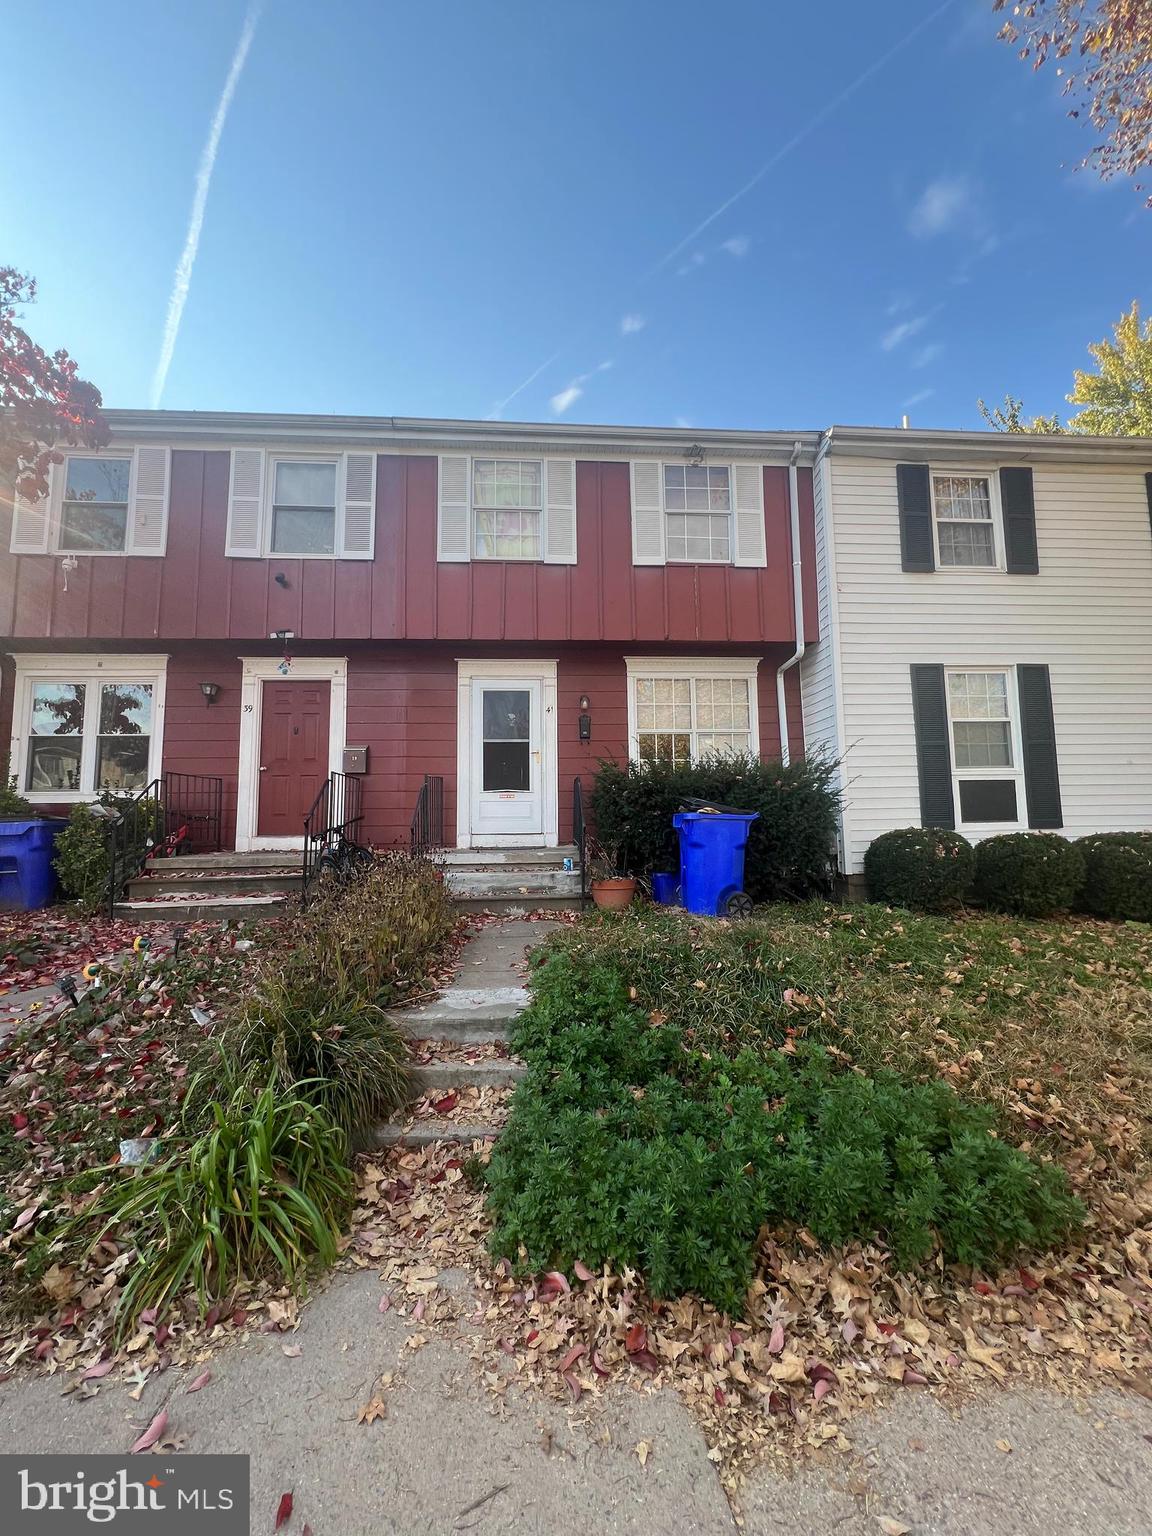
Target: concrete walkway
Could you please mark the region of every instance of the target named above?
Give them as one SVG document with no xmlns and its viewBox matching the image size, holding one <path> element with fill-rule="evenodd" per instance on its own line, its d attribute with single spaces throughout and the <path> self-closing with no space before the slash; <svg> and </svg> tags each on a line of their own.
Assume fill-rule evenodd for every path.
<svg viewBox="0 0 1152 1536">
<path fill-rule="evenodd" d="M 15 1379 L 0 1386 L 0 1452 L 126 1452 L 141 1427 L 166 1406 L 170 1432 L 187 1452 L 239 1452 L 251 1455 L 252 1532 L 270 1532 L 281 1494 L 293 1491 L 296 1510 L 286 1536 L 310 1523 L 316 1536 L 408 1536 L 470 1530 L 482 1533 L 608 1532 L 650 1536 L 731 1533 L 736 1527 L 699 1432 L 675 1395 L 619 1389 L 574 1411 L 511 1392 L 501 1410 L 477 1377 L 465 1329 L 458 1344 L 435 1337 L 414 1350 L 412 1321 L 377 1309 L 383 1286 L 372 1270 L 338 1278 L 305 1310 L 296 1336 L 259 1336 L 208 1361 L 212 1381 L 194 1396 L 185 1389 L 201 1367 L 152 1379 L 136 1404 L 123 1384 L 104 1383 L 93 1400 L 61 1395 L 62 1378 Z M 1152 1404 L 1115 1395 L 1080 1404 L 1037 1391 L 991 1394 L 953 1418 L 926 1394 L 910 1393 L 890 1409 L 849 1426 L 860 1455 L 804 1469 L 791 1479 L 766 1469 L 755 1474 L 742 1501 L 749 1536 L 879 1536 L 881 1516 L 926 1536 L 1148 1536 L 1152 1491 Z M 359 1410 L 379 1393 L 387 1415 L 373 1424 L 357 1423 Z M 469 1277 L 446 1271 L 442 1284 L 471 1290 Z M 642 1467 L 635 1448 L 646 1440 L 651 1450 Z"/>
</svg>

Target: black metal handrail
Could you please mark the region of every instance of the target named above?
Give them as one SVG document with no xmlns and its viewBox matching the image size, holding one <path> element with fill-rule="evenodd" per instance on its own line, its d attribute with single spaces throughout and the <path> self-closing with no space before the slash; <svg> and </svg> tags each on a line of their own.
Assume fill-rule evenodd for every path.
<svg viewBox="0 0 1152 1536">
<path fill-rule="evenodd" d="M 410 825 L 410 851 L 414 857 L 427 855 L 431 850 L 444 848 L 444 781 L 441 775 L 425 774 Z"/>
<path fill-rule="evenodd" d="M 573 781 L 572 818 L 573 832 L 573 841 L 577 849 L 580 873 L 580 896 L 582 907 L 587 903 L 587 882 L 586 863 L 587 829 L 584 815 L 582 785 L 581 779 L 578 775 Z"/>
<path fill-rule="evenodd" d="M 108 870 L 105 898 L 108 918 L 113 916 L 115 907 L 129 881 L 140 873 L 151 850 L 162 833 L 164 821 L 161 779 L 152 781 L 131 798 L 117 799 L 102 803 L 102 812 L 106 817 L 105 842 Z"/>
<path fill-rule="evenodd" d="M 219 776 L 166 772 L 163 777 L 162 795 L 165 840 L 179 838 L 179 846 L 172 851 L 215 852 L 222 847 L 222 828 L 223 779 Z"/>
<path fill-rule="evenodd" d="M 362 821 L 362 779 L 358 776 L 333 771 L 323 783 L 304 819 L 304 839 L 301 895 L 302 905 L 307 905 L 311 885 L 319 871 L 321 858 L 325 850 L 339 840 L 349 840 L 349 831 Z"/>
</svg>

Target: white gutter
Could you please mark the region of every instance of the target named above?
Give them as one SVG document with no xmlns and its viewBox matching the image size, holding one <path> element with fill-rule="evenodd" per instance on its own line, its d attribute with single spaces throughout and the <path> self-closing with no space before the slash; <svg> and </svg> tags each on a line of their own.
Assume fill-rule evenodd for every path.
<svg viewBox="0 0 1152 1536">
<path fill-rule="evenodd" d="M 782 663 L 776 674 L 777 707 L 780 735 L 782 764 L 787 767 L 790 762 L 788 719 L 785 680 L 785 674 L 802 660 L 805 654 L 803 578 L 797 464 L 803 449 L 803 443 L 798 438 L 794 444 L 788 467 L 788 487 L 792 557 L 793 601 L 794 631 L 796 643 L 794 653 Z"/>
</svg>

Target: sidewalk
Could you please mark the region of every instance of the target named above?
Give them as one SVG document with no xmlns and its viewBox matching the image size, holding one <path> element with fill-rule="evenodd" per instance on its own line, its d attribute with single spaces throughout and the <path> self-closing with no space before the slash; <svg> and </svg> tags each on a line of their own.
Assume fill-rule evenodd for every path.
<svg viewBox="0 0 1152 1536">
<path fill-rule="evenodd" d="M 412 1349 L 413 1321 L 377 1310 L 382 1287 L 374 1271 L 339 1277 L 303 1312 L 298 1334 L 259 1337 L 214 1356 L 209 1384 L 191 1397 L 185 1390 L 200 1368 L 153 1377 L 137 1405 L 122 1384 L 104 1383 L 93 1400 L 61 1395 L 62 1377 L 17 1379 L 0 1386 L 0 1452 L 126 1452 L 139 1430 L 166 1406 L 170 1433 L 187 1452 L 242 1452 L 251 1455 L 253 1533 L 270 1531 L 281 1494 L 293 1491 L 296 1509 L 287 1536 L 310 1523 L 316 1536 L 438 1535 L 451 1530 L 497 1533 L 608 1532 L 645 1536 L 731 1533 L 735 1524 L 696 1426 L 673 1394 L 619 1390 L 571 1412 L 511 1391 L 501 1411 L 476 1375 L 464 1327 L 459 1344 L 434 1337 Z M 749 1536 L 879 1536 L 878 1515 L 919 1532 L 950 1536 L 1047 1536 L 1059 1529 L 1081 1536 L 1146 1536 L 1152 1495 L 1152 1404 L 1112 1395 L 1086 1404 L 1031 1391 L 989 1395 L 953 1419 L 926 1394 L 911 1394 L 891 1410 L 852 1426 L 862 1461 L 839 1458 L 787 1478 L 767 1469 L 754 1476 L 743 1502 Z M 373 1424 L 357 1423 L 358 1411 L 377 1394 L 387 1415 Z M 458 1270 L 441 1276 L 443 1285 L 471 1284 Z M 635 1453 L 641 1441 L 651 1446 L 644 1467 Z"/>
</svg>

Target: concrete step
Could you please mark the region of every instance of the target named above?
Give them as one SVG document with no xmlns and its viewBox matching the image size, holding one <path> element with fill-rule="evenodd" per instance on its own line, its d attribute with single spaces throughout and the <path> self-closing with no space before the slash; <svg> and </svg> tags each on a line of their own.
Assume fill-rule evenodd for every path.
<svg viewBox="0 0 1152 1536">
<path fill-rule="evenodd" d="M 225 851 L 209 854 L 180 855 L 151 861 L 147 867 L 151 869 L 197 871 L 217 870 L 238 873 L 249 871 L 299 870 L 303 854 L 293 850 L 245 852 Z"/>
<path fill-rule="evenodd" d="M 412 1066 L 409 1070 L 414 1099 L 423 1095 L 442 1094 L 453 1089 L 469 1087 L 512 1087 L 526 1075 L 526 1066 L 515 1059 L 488 1058 L 472 1062 L 451 1059 Z"/>
<path fill-rule="evenodd" d="M 472 1043 L 507 1038 L 512 1024 L 530 1000 L 526 989 L 517 985 L 491 988 L 449 988 L 427 1005 L 390 1012 L 390 1018 L 402 1034 L 413 1039 L 451 1041 L 457 1043 Z"/>
<path fill-rule="evenodd" d="M 540 894 L 573 895 L 578 898 L 580 889 L 579 872 L 537 867 L 531 870 L 517 870 L 493 867 L 481 870 L 454 868 L 445 870 L 444 886 L 453 896 L 468 897 L 501 897 L 533 892 Z"/>
<path fill-rule="evenodd" d="M 577 912 L 580 908 L 579 893 L 574 896 L 529 891 L 522 895 L 489 897 L 477 896 L 453 897 L 454 903 L 458 910 L 468 912 L 484 912 L 512 916 L 540 910 L 563 912 Z"/>
<path fill-rule="evenodd" d="M 426 1118 L 407 1126 L 396 1123 L 386 1123 L 375 1127 L 371 1137 L 372 1144 L 380 1149 L 398 1146 L 416 1148 L 447 1142 L 469 1145 L 478 1140 L 494 1140 L 500 1135 L 500 1128 L 492 1125 L 459 1123 L 444 1119 Z"/>
<path fill-rule="evenodd" d="M 482 869 L 486 868 L 529 869 L 540 867 L 562 868 L 565 857 L 578 863 L 578 850 L 573 844 L 554 848 L 493 848 L 449 849 L 435 854 L 436 861 L 449 870 L 456 868 Z"/>
<path fill-rule="evenodd" d="M 129 882 L 128 892 L 131 899 L 152 896 L 185 895 L 194 899 L 210 893 L 213 898 L 255 893 L 299 893 L 301 882 L 300 870 L 261 872 L 257 871 L 235 872 L 228 870 L 214 870 L 194 875 L 185 870 L 168 871 L 164 866 L 158 866 Z"/>
<path fill-rule="evenodd" d="M 177 894 L 167 899 L 148 901 L 135 898 L 117 903 L 113 914 L 118 918 L 140 922 L 156 921 L 163 922 L 226 920 L 249 921 L 280 917 L 295 909 L 293 898 L 284 895 L 258 894 L 198 898 L 197 894 Z"/>
</svg>

